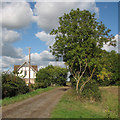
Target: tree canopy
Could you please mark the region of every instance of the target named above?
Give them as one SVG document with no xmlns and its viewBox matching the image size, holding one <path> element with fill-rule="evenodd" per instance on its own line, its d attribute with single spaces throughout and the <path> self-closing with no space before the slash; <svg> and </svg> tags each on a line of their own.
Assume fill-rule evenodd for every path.
<svg viewBox="0 0 120 120">
<path fill-rule="evenodd" d="M 66 68 L 62 68 L 58 66 L 54 66 L 50 65 L 46 67 L 39 70 L 36 76 L 36 82 L 39 83 L 45 83 L 48 85 L 46 86 L 53 85 L 54 84 L 62 86 L 60 85 L 66 85 L 67 75 L 68 70 Z"/>
<path fill-rule="evenodd" d="M 72 11 L 68 14 L 65 13 L 62 17 L 59 18 L 59 25 L 58 29 L 54 30 L 54 28 L 51 32 L 52 35 L 56 35 L 55 39 L 56 41 L 53 46 L 50 47 L 53 54 L 54 55 L 56 56 L 56 59 L 62 56 L 63 56 L 63 60 L 69 64 L 69 65 L 71 64 L 73 60 L 81 58 L 85 60 L 85 58 L 90 59 L 88 60 L 94 61 L 95 57 L 98 57 L 102 47 L 104 46 L 102 45 L 109 42 L 109 45 L 111 45 L 115 46 L 115 41 L 113 41 L 113 37 L 114 38 L 111 34 L 110 36 L 109 33 L 111 30 L 106 28 L 104 24 L 101 23 L 103 22 L 97 22 L 97 20 L 95 17 L 95 13 L 93 13 L 93 14 L 86 10 L 81 11 L 78 9 L 76 10 L 70 10 Z M 91 59 L 92 58 L 94 59 Z"/>
</svg>

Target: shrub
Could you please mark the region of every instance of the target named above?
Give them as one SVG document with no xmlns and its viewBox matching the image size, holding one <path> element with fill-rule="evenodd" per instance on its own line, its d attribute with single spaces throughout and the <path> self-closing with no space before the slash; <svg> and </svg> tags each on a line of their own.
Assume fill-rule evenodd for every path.
<svg viewBox="0 0 120 120">
<path fill-rule="evenodd" d="M 15 96 L 19 94 L 24 94 L 28 92 L 29 92 L 29 87 L 27 86 L 26 85 L 25 81 L 17 76 L 13 75 L 15 74 L 9 73 L 11 74 L 6 73 L 2 73 L 2 98 Z"/>
<path fill-rule="evenodd" d="M 76 86 L 76 81 L 71 75 L 70 78 L 71 85 L 74 89 Z"/>
<path fill-rule="evenodd" d="M 41 83 L 36 82 L 36 83 L 31 85 L 31 88 L 35 90 L 41 88 L 47 88 L 47 83 L 45 82 L 39 82 Z"/>
<path fill-rule="evenodd" d="M 96 101 L 101 101 L 101 93 L 97 84 L 95 80 L 92 80 L 92 82 L 88 82 L 85 86 L 82 92 L 82 97 L 87 97 L 85 98 L 91 99 L 91 98 Z"/>
<path fill-rule="evenodd" d="M 85 85 L 81 95 L 81 97 L 91 99 L 91 98 L 96 101 L 101 101 L 101 93 L 99 89 L 98 83 L 94 80 L 89 81 L 86 85 Z M 72 88 L 76 89 L 76 80 L 74 78 L 70 77 L 71 82 L 72 86 Z M 81 80 L 80 82 L 79 85 L 79 90 L 81 85 Z M 85 78 L 86 80 L 85 76 L 82 80 L 83 82 Z"/>
<path fill-rule="evenodd" d="M 45 68 L 39 70 L 36 76 L 36 83 L 38 84 L 39 82 L 40 86 L 40 87 L 44 88 L 51 85 L 52 84 L 60 85 L 60 86 L 64 85 L 65 87 L 67 78 L 67 72 L 68 72 L 66 68 L 62 68 L 57 66 L 48 65 L 50 66 L 48 66 Z"/>
<path fill-rule="evenodd" d="M 38 87 L 43 88 L 47 88 L 47 83 L 45 82 L 41 82 L 37 84 L 40 86 Z"/>
</svg>

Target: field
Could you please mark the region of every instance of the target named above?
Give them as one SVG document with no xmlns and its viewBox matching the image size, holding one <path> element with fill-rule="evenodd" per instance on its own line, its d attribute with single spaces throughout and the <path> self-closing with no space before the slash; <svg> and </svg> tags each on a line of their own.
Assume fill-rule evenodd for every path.
<svg viewBox="0 0 120 120">
<path fill-rule="evenodd" d="M 100 88 L 102 95 L 102 100 L 101 102 L 89 101 L 88 100 L 80 101 L 80 99 L 76 97 L 76 96 L 72 89 L 71 89 L 66 93 L 65 94 L 54 109 L 51 114 L 51 118 L 117 118 L 118 116 L 118 87 L 116 86 L 112 87 L 100 87 Z"/>
<path fill-rule="evenodd" d="M 20 94 L 20 95 L 9 98 L 10 97 L 5 98 L 2 100 L 0 100 L 0 102 L 2 105 L 3 106 L 17 102 L 21 101 L 28 98 L 32 97 L 39 94 L 53 89 L 55 87 L 49 87 L 47 88 L 41 88 L 31 92 L 24 94 Z"/>
</svg>

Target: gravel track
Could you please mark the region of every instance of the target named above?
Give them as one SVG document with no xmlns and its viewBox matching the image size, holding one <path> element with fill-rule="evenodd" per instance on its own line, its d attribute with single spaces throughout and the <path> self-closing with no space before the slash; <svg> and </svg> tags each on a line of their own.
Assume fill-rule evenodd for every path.
<svg viewBox="0 0 120 120">
<path fill-rule="evenodd" d="M 7 106 L 2 107 L 2 118 L 50 118 L 50 113 L 58 102 L 62 96 L 69 88 L 70 87 L 63 87 L 59 88 L 56 88 L 50 91 L 42 93 L 42 94 L 34 96 L 35 97 L 29 98 L 20 102 L 17 102 L 13 104 L 11 104 Z"/>
</svg>

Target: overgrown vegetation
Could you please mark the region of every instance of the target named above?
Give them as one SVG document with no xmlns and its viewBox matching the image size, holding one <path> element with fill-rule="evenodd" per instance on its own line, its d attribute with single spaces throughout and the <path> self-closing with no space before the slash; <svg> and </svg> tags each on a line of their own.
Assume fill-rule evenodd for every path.
<svg viewBox="0 0 120 120">
<path fill-rule="evenodd" d="M 82 93 L 81 96 L 81 97 L 86 98 L 88 98 L 90 100 L 97 101 L 101 101 L 101 93 L 99 89 L 98 85 L 95 80 L 92 80 L 92 82 L 88 82 L 84 88 Z"/>
<path fill-rule="evenodd" d="M 66 68 L 62 68 L 57 66 L 48 65 L 50 66 L 48 66 L 45 68 L 40 69 L 37 74 L 36 77 L 36 83 L 38 86 L 38 88 L 41 84 L 45 87 L 52 85 L 53 86 L 54 85 L 65 86 L 66 84 L 68 70 Z"/>
<path fill-rule="evenodd" d="M 97 77 L 98 81 L 97 81 L 101 87 L 102 86 L 117 85 L 117 86 L 120 85 L 119 76 L 120 78 L 120 72 L 119 70 L 120 66 L 119 57 L 120 59 L 120 54 L 119 54 L 112 50 L 111 52 L 103 51 L 104 52 L 102 57 L 99 59 L 101 59 L 100 61 L 100 65 L 98 70 L 97 71 L 97 75 L 98 73 Z"/>
<path fill-rule="evenodd" d="M 115 87 L 101 87 L 100 90 L 101 94 L 102 92 L 102 97 L 101 102 L 97 101 L 97 102 L 92 99 L 90 100 L 84 98 L 84 99 L 78 96 L 75 90 L 71 89 L 66 93 L 65 94 L 54 109 L 51 113 L 51 118 L 118 118 L 118 88 L 117 86 Z"/>
<path fill-rule="evenodd" d="M 28 92 L 29 92 L 29 88 L 26 84 L 25 81 L 17 76 L 16 76 L 12 73 L 2 73 L 2 98 L 8 97 L 12 97 L 20 94 L 24 94 Z"/>
</svg>

